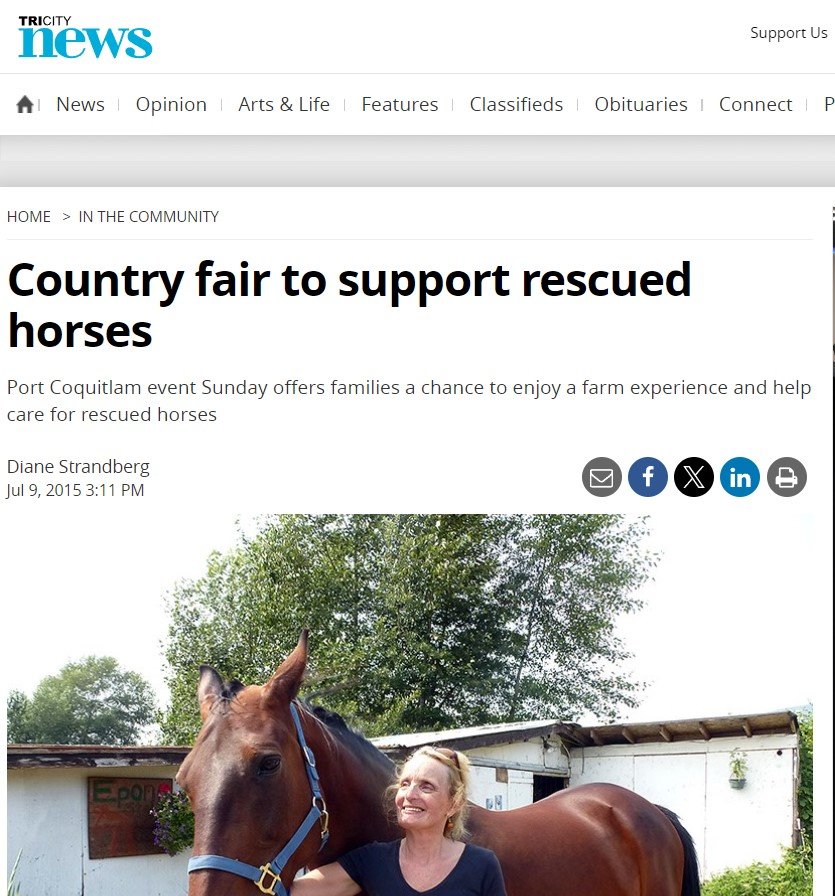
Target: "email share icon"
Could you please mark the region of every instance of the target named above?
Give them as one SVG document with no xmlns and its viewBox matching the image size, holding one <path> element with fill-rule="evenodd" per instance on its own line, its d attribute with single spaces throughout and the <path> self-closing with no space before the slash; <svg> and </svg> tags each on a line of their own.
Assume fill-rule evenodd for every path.
<svg viewBox="0 0 835 896">
<path fill-rule="evenodd" d="M 598 497 L 604 497 L 615 493 L 622 484 L 623 475 L 619 466 L 613 459 L 606 457 L 597 457 L 588 462 L 583 469 L 582 481 L 585 488 L 589 493 Z"/>
<path fill-rule="evenodd" d="M 589 469 L 589 489 L 609 489 L 613 487 L 614 483 L 614 470 L 605 468 L 601 469 Z"/>
</svg>

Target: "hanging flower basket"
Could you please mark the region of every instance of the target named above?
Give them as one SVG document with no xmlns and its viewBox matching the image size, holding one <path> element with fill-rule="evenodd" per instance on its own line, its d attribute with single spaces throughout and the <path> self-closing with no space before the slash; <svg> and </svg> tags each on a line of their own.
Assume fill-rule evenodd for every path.
<svg viewBox="0 0 835 896">
<path fill-rule="evenodd" d="M 732 789 L 741 789 L 745 786 L 746 780 L 745 774 L 748 768 L 748 766 L 746 754 L 737 748 L 730 752 L 730 772 L 729 783 Z"/>
<path fill-rule="evenodd" d="M 154 844 L 172 856 L 192 845 L 194 836 L 194 817 L 191 811 L 187 798 L 184 793 L 178 791 L 160 795 L 154 808 L 150 811 L 154 817 Z"/>
</svg>

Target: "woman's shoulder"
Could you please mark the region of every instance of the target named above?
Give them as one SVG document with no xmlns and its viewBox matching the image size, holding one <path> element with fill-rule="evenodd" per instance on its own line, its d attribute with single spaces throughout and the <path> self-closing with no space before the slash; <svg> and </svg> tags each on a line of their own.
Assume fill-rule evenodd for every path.
<svg viewBox="0 0 835 896">
<path fill-rule="evenodd" d="M 376 841 L 360 846 L 350 851 L 340 858 L 350 857 L 363 857 L 380 858 L 385 856 L 396 855 L 399 849 L 399 840 L 395 840 L 383 842 Z"/>
<path fill-rule="evenodd" d="M 465 849 L 461 860 L 466 862 L 467 873 L 476 886 L 476 891 L 484 896 L 507 896 L 501 866 L 497 856 L 492 850 L 486 848 L 468 844 Z"/>
<path fill-rule="evenodd" d="M 354 878 L 364 873 L 368 869 L 372 869 L 382 865 L 387 865 L 397 860 L 398 840 L 386 842 L 375 841 L 355 848 L 338 857 L 336 861 Z"/>
<path fill-rule="evenodd" d="M 400 848 L 400 840 L 387 840 L 383 841 L 375 840 L 373 842 L 367 843 L 363 846 L 358 846 L 341 856 L 339 860 L 340 862 L 344 859 L 351 858 L 363 861 L 367 859 L 374 861 L 379 861 L 385 859 L 397 858 L 398 852 Z"/>
<path fill-rule="evenodd" d="M 484 865 L 498 865 L 498 859 L 492 850 L 470 843 L 466 843 L 462 857 L 475 864 Z"/>
</svg>

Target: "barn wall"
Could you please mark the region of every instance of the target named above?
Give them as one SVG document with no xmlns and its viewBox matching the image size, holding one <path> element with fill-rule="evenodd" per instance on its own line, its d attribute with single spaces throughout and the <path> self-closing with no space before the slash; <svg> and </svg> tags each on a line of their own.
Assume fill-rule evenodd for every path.
<svg viewBox="0 0 835 896">
<path fill-rule="evenodd" d="M 615 782 L 675 811 L 695 839 L 703 878 L 754 861 L 779 859 L 782 846 L 791 845 L 795 829 L 796 807 L 797 736 L 770 735 L 747 738 L 718 738 L 708 741 L 593 747 L 570 750 L 570 786 L 597 781 Z M 177 766 L 131 767 L 9 770 L 7 777 L 8 869 L 21 850 L 18 878 L 24 896 L 183 896 L 186 892 L 188 850 L 173 858 L 163 855 L 90 860 L 87 845 L 87 777 L 92 776 L 137 777 L 174 777 Z M 476 804 L 507 810 L 530 804 L 533 792 L 533 771 L 507 768 L 507 782 L 497 780 L 496 767 L 474 767 L 471 797 Z M 497 760 L 495 765 L 518 763 L 537 767 L 538 773 L 569 776 L 569 763 L 562 747 L 549 747 L 538 738 L 513 744 L 469 749 L 468 755 Z M 746 753 L 749 767 L 746 787 L 738 792 L 728 786 L 729 753 L 735 746 Z"/>
<path fill-rule="evenodd" d="M 486 808 L 504 810 L 511 809 L 530 804 L 533 796 L 533 773 L 515 770 L 508 770 L 508 783 L 497 781 L 496 769 L 480 767 L 472 770 L 470 797 L 471 801 Z"/>
<path fill-rule="evenodd" d="M 174 777 L 178 766 L 144 767 L 139 768 L 19 769 L 9 770 L 7 776 L 7 864 L 9 873 L 19 850 L 21 855 L 16 877 L 22 894 L 36 896 L 182 896 L 186 895 L 188 850 L 174 857 L 163 855 L 136 856 L 91 860 L 88 854 L 87 821 L 87 777 Z"/>
<path fill-rule="evenodd" d="M 793 735 L 762 735 L 749 738 L 718 738 L 710 741 L 608 746 L 572 749 L 570 786 L 603 781 L 624 786 L 676 812 L 693 838 L 698 852 L 702 877 L 709 877 L 729 868 L 743 866 L 755 861 L 769 862 L 781 858 L 781 848 L 791 846 L 796 829 L 796 809 L 795 804 L 798 738 Z M 732 790 L 728 782 L 730 752 L 736 747 L 746 754 L 748 765 L 746 786 L 741 790 Z"/>
<path fill-rule="evenodd" d="M 470 794 L 471 800 L 477 804 L 489 808 L 506 810 L 530 804 L 533 799 L 533 771 L 507 769 L 508 783 L 497 781 L 496 768 L 484 767 L 473 767 Z M 569 767 L 565 751 L 556 744 L 546 748 L 541 739 L 536 739 L 497 746 L 473 748 L 467 751 L 468 755 L 485 759 L 495 759 L 499 767 L 504 763 L 515 763 L 538 766 L 538 774 L 551 774 L 568 777 Z"/>
</svg>

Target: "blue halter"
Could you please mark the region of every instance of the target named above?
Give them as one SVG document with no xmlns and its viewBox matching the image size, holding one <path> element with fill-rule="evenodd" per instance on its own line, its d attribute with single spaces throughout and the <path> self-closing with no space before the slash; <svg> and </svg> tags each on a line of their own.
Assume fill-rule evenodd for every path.
<svg viewBox="0 0 835 896">
<path fill-rule="evenodd" d="M 193 856 L 188 862 L 188 873 L 205 869 L 216 869 L 233 873 L 253 881 L 261 892 L 270 896 L 290 896 L 280 879 L 284 867 L 317 822 L 321 824 L 321 837 L 320 852 L 326 844 L 329 836 L 329 819 L 325 801 L 321 792 L 314 754 L 306 743 L 295 704 L 290 703 L 290 711 L 305 761 L 305 768 L 312 792 L 312 805 L 307 815 L 286 845 L 272 861 L 258 867 L 236 860 L 217 855 L 207 855 Z"/>
</svg>

